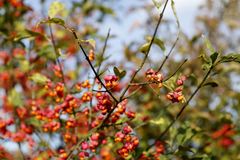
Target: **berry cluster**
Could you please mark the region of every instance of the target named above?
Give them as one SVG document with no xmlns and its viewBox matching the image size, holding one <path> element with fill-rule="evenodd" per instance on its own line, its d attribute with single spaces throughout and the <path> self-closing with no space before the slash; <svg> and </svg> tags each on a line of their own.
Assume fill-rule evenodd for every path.
<svg viewBox="0 0 240 160">
<path fill-rule="evenodd" d="M 117 90 L 119 84 L 118 79 L 118 77 L 114 75 L 108 75 L 104 77 L 105 85 L 107 88 L 113 91 Z"/>
<path fill-rule="evenodd" d="M 148 69 L 145 74 L 146 77 L 149 82 L 157 83 L 161 89 L 162 86 L 163 78 L 163 75 L 162 74 L 157 72 L 152 69 Z"/>
<path fill-rule="evenodd" d="M 186 81 L 186 76 L 182 76 L 178 79 L 177 79 L 176 83 L 178 87 L 173 91 L 169 92 L 166 96 L 166 98 L 172 102 L 173 103 L 178 102 L 176 103 L 180 102 L 184 103 L 185 102 L 185 98 L 182 92 L 183 90 L 183 86 L 185 79 Z"/>
<path fill-rule="evenodd" d="M 148 152 L 143 152 L 140 157 L 139 159 L 142 160 L 152 160 L 152 159 L 156 160 L 160 160 L 160 155 L 163 154 L 164 154 L 165 150 L 165 148 L 164 143 L 160 141 L 156 141 L 154 145 L 154 148 L 150 151 L 147 153 Z"/>
<path fill-rule="evenodd" d="M 137 147 L 139 143 L 139 139 L 135 136 L 133 134 L 133 129 L 128 125 L 127 125 L 123 127 L 122 131 L 120 131 L 115 134 L 115 138 L 114 141 L 118 143 L 120 142 L 122 145 L 122 147 L 118 149 L 117 148 L 117 152 L 120 156 L 120 157 L 124 158 L 128 157 L 130 152 L 134 151 L 136 147 Z"/>
<path fill-rule="evenodd" d="M 45 86 L 46 91 L 48 94 L 48 96 L 52 97 L 55 101 L 56 102 L 60 102 L 64 96 L 64 89 L 65 91 L 64 86 L 64 84 L 60 82 L 58 82 L 55 86 L 53 82 L 48 82 Z"/>
<path fill-rule="evenodd" d="M 81 144 L 81 150 L 78 155 L 80 160 L 83 160 L 87 158 L 91 153 L 95 153 L 98 146 L 106 144 L 107 140 L 103 138 L 105 137 L 103 133 L 93 133 L 90 137 L 88 141 L 83 141 Z"/>
</svg>

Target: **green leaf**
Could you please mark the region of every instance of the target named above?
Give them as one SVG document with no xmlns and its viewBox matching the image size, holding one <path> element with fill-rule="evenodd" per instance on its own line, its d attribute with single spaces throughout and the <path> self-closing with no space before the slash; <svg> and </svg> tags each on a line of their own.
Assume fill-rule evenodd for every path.
<svg viewBox="0 0 240 160">
<path fill-rule="evenodd" d="M 203 35 L 202 37 L 203 37 L 205 45 L 212 54 L 213 52 L 214 54 L 215 50 L 212 45 L 209 39 L 207 38 Z"/>
<path fill-rule="evenodd" d="M 18 41 L 22 41 L 21 40 L 35 37 L 40 36 L 42 38 L 47 39 L 45 36 L 40 33 L 36 32 L 26 29 L 20 32 L 19 33 L 13 40 L 16 42 Z"/>
<path fill-rule="evenodd" d="M 18 92 L 14 89 L 12 89 L 9 94 L 8 97 L 8 102 L 9 102 L 13 105 L 17 107 L 23 106 L 23 100 L 21 95 L 22 94 Z"/>
<path fill-rule="evenodd" d="M 96 41 L 93 39 L 90 39 L 86 40 L 80 40 L 80 42 L 81 44 L 89 47 L 94 50 L 95 50 L 96 46 Z"/>
<path fill-rule="evenodd" d="M 200 56 L 201 59 L 203 64 L 202 67 L 203 70 L 207 70 L 211 67 L 212 63 L 212 62 L 211 58 L 206 55 L 207 54 L 202 53 Z"/>
<path fill-rule="evenodd" d="M 49 8 L 48 13 L 49 17 L 52 18 L 59 14 L 59 15 L 64 16 L 66 15 L 66 10 L 63 3 L 57 1 L 53 1 L 55 2 L 52 2 Z"/>
<path fill-rule="evenodd" d="M 180 30 L 180 25 L 179 18 L 178 18 L 175 6 L 175 4 L 174 0 L 171 0 L 171 7 L 175 18 L 177 23 L 178 30 Z M 179 37 L 179 34 L 178 35 Z"/>
<path fill-rule="evenodd" d="M 116 76 L 117 76 L 121 73 L 120 72 L 117 67 L 114 67 L 113 70 Z"/>
<path fill-rule="evenodd" d="M 47 46 L 43 46 L 39 52 L 36 53 L 40 56 L 41 56 L 45 57 L 51 60 L 54 60 L 55 62 L 56 57 L 55 53 L 54 53 L 51 45 L 45 45 Z"/>
<path fill-rule="evenodd" d="M 29 61 L 25 60 L 21 60 L 23 61 L 20 61 L 20 70 L 24 72 L 25 72 L 29 71 L 30 67 L 30 65 Z"/>
<path fill-rule="evenodd" d="M 161 48 L 161 50 L 165 51 L 166 48 L 165 47 L 164 42 L 160 39 L 155 37 L 153 43 L 157 45 L 157 46 Z M 147 36 L 147 38 L 146 38 L 149 43 L 151 43 L 149 42 L 153 39 L 152 38 L 151 36 Z"/>
<path fill-rule="evenodd" d="M 31 30 L 25 29 L 25 33 L 26 32 L 33 37 L 40 37 L 46 39 L 48 38 L 44 35 L 38 32 L 33 31 Z"/>
<path fill-rule="evenodd" d="M 150 124 L 157 125 L 162 125 L 166 123 L 165 119 L 161 117 L 159 118 L 150 120 Z"/>
<path fill-rule="evenodd" d="M 119 77 L 121 79 L 126 75 L 126 71 L 125 70 L 121 71 L 116 67 L 114 67 L 113 70 L 115 75 Z"/>
<path fill-rule="evenodd" d="M 40 84 L 44 84 L 48 81 L 50 80 L 45 76 L 39 73 L 36 73 L 34 74 L 29 78 L 36 83 Z"/>
<path fill-rule="evenodd" d="M 27 124 L 29 125 L 33 125 L 35 127 L 40 128 L 41 127 L 41 123 L 39 122 L 42 122 L 36 119 L 37 118 L 31 117 L 33 118 L 28 118 L 26 121 Z"/>
<path fill-rule="evenodd" d="M 124 118 L 119 118 L 121 119 L 117 120 L 115 124 L 122 124 L 127 122 L 128 121 L 130 120 L 126 117 L 122 117 Z"/>
<path fill-rule="evenodd" d="M 159 9 L 161 6 L 161 1 L 159 0 L 152 0 L 152 1 L 157 8 Z"/>
<path fill-rule="evenodd" d="M 153 43 L 157 45 L 164 51 L 166 50 L 164 49 L 166 49 L 163 41 L 157 38 L 154 38 L 154 42 Z"/>
<path fill-rule="evenodd" d="M 240 63 L 240 54 L 238 53 L 232 53 L 225 56 L 222 56 L 219 61 L 218 63 L 222 63 L 235 62 Z"/>
<path fill-rule="evenodd" d="M 146 53 L 147 52 L 149 47 L 150 47 L 150 43 L 146 43 L 142 45 L 139 50 L 143 53 Z"/>
<path fill-rule="evenodd" d="M 202 69 L 205 70 L 209 70 L 211 68 L 211 64 L 206 63 L 202 65 Z"/>
<path fill-rule="evenodd" d="M 178 149 L 180 150 L 178 151 L 187 152 L 192 152 L 193 154 L 193 152 L 190 147 L 186 146 L 180 145 Z M 181 154 L 182 154 L 182 153 L 181 152 Z"/>
<path fill-rule="evenodd" d="M 212 54 L 210 55 L 212 56 L 210 56 L 212 64 L 214 64 L 218 57 L 219 53 L 215 52 Z"/>
<path fill-rule="evenodd" d="M 214 82 L 207 82 L 202 86 L 206 86 L 217 87 L 219 86 L 218 83 Z"/>
<path fill-rule="evenodd" d="M 50 23 L 51 24 L 52 23 L 60 25 L 64 27 L 65 27 L 65 21 L 59 18 L 51 18 L 47 20 L 40 21 L 40 24 Z"/>
<path fill-rule="evenodd" d="M 103 5 L 100 5 L 96 7 L 101 11 L 101 12 L 105 14 L 109 14 L 114 15 L 114 11 L 110 8 Z"/>
<path fill-rule="evenodd" d="M 200 57 L 203 62 L 203 63 L 207 63 L 210 64 L 211 63 L 211 59 L 205 54 L 203 52 L 200 56 Z"/>
<path fill-rule="evenodd" d="M 96 7 L 92 1 L 87 1 L 84 3 L 83 4 L 81 7 L 82 12 L 86 14 L 87 14 L 92 11 L 93 11 L 95 7 Z"/>
<path fill-rule="evenodd" d="M 125 77 L 126 73 L 126 71 L 124 69 L 120 74 L 119 76 L 121 80 L 123 77 Z"/>
<path fill-rule="evenodd" d="M 198 84 L 198 80 L 196 76 L 197 75 L 194 75 L 193 73 L 188 76 L 190 77 L 188 77 L 191 83 L 191 85 L 195 85 Z"/>
</svg>

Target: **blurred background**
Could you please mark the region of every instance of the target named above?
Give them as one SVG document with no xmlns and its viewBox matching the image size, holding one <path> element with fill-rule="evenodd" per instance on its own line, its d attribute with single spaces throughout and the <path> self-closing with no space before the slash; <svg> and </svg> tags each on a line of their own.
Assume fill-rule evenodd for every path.
<svg viewBox="0 0 240 160">
<path fill-rule="evenodd" d="M 175 0 L 174 7 L 169 4 L 164 15 L 163 22 L 160 26 L 156 37 L 162 40 L 164 47 L 158 44 L 154 45 L 146 64 L 144 65 L 143 70 L 136 78 L 136 82 L 142 82 L 146 70 L 150 68 L 157 69 L 171 48 L 177 37 L 179 38 L 178 42 L 171 55 L 161 72 L 165 75 L 170 75 L 187 57 L 188 61 L 179 71 L 178 76 L 183 75 L 187 75 L 189 80 L 186 85 L 186 89 L 183 93 L 188 97 L 195 88 L 200 79 L 205 73 L 202 66 L 200 58 L 203 53 L 210 54 L 206 49 L 203 38 L 206 37 L 211 43 L 215 50 L 223 55 L 231 53 L 240 53 L 240 0 Z M 82 39 L 94 39 L 96 43 L 96 59 L 98 59 L 103 47 L 109 28 L 110 30 L 110 37 L 108 41 L 104 62 L 101 69 L 104 75 L 113 73 L 112 67 L 117 66 L 121 69 L 127 71 L 127 75 L 122 81 L 123 86 L 127 83 L 132 72 L 140 63 L 144 55 L 141 51 L 141 46 L 147 42 L 147 37 L 152 35 L 163 6 L 163 0 L 59 0 L 64 6 L 63 12 L 57 13 L 57 17 L 63 19 L 67 25 L 76 29 Z M 201 153 L 212 153 L 217 160 L 221 155 L 224 160 L 239 158 L 239 135 L 235 137 L 236 146 L 230 149 L 222 148 L 221 151 L 227 151 L 223 157 L 219 150 L 213 148 L 218 145 L 216 144 L 209 148 L 210 134 L 226 123 L 233 123 L 236 127 L 237 133 L 239 133 L 239 127 L 240 112 L 239 108 L 240 102 L 240 68 L 238 64 L 228 63 L 217 67 L 212 75 L 211 80 L 217 83 L 218 87 L 210 88 L 203 90 L 190 104 L 189 110 L 185 111 L 188 116 L 182 119 L 192 123 L 195 128 L 203 130 L 204 134 L 191 141 L 188 145 L 194 148 Z M 7 17 L 6 16 L 7 11 L 0 7 L 0 29 L 1 33 L 0 41 L 1 49 L 8 50 L 12 45 L 15 47 L 23 46 L 33 52 L 33 56 L 39 54 L 48 56 L 44 61 L 54 61 L 48 49 L 52 47 L 48 43 L 44 43 L 21 37 L 21 33 L 25 28 L 33 30 L 40 21 L 47 18 L 49 14 L 50 7 L 54 0 L 23 0 L 27 8 L 19 11 L 21 13 L 18 20 L 18 14 L 11 10 L 9 12 L 14 13 L 16 19 Z M 141 91 L 133 97 L 133 101 L 130 102 L 132 109 L 137 112 L 142 113 L 147 117 L 158 117 L 165 119 L 166 124 L 160 126 L 154 123 L 145 125 L 137 131 L 139 135 L 143 140 L 143 146 L 149 144 L 175 115 L 180 107 L 176 104 L 167 105 L 165 96 L 159 96 L 167 93 L 167 89 L 160 90 L 155 88 L 144 87 Z M 87 72 L 89 70 L 82 54 L 76 54 L 80 53 L 74 40 L 67 32 L 58 26 L 54 26 L 53 30 L 56 41 L 62 50 L 62 54 L 59 58 L 63 64 L 64 72 L 68 77 L 72 78 L 68 85 L 70 86 L 87 76 L 92 80 L 93 75 Z M 53 135 L 46 134 L 42 137 L 49 143 L 51 147 L 56 149 L 63 145 L 59 134 Z M 0 140 L 7 150 L 15 151 L 18 150 L 18 144 L 7 140 Z M 29 153 L 28 144 L 24 144 L 22 149 L 25 154 Z M 49 35 L 49 30 L 43 27 L 39 32 L 43 34 Z M 0 95 L 3 97 L 8 94 L 4 88 L 0 88 Z M 0 110 L 0 117 L 8 117 L 3 110 Z M 168 144 L 176 148 L 174 142 L 169 140 Z M 141 120 L 140 118 L 133 122 L 137 125 L 140 124 Z M 17 37 L 11 38 L 12 30 Z M 1 99 L 0 103 L 3 109 L 4 103 Z M 171 135 L 170 138 L 177 136 L 177 130 L 175 135 Z M 176 14 L 172 11 L 175 6 Z M 180 121 L 177 126 L 182 126 Z M 44 64 L 51 69 L 48 64 Z M 179 152 L 185 152 L 179 149 Z M 178 27 L 177 20 L 180 24 Z"/>
</svg>

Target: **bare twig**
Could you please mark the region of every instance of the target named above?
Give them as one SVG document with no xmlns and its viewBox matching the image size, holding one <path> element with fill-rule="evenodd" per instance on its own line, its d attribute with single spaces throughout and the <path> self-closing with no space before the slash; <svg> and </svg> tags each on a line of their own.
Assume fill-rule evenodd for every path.
<svg viewBox="0 0 240 160">
<path fill-rule="evenodd" d="M 107 47 L 108 40 L 110 36 L 110 33 L 111 29 L 109 29 L 108 32 L 107 36 L 104 43 L 103 49 L 100 56 L 101 57 L 103 58 Z M 102 63 L 103 60 L 101 60 L 99 65 L 97 69 L 97 73 L 99 74 Z"/>
<path fill-rule="evenodd" d="M 65 81 L 64 76 L 63 68 L 62 67 L 59 59 L 58 58 L 58 53 L 55 40 L 54 39 L 52 28 L 50 23 L 49 22 L 49 27 L 50 31 L 51 41 L 54 48 L 54 52 L 56 57 L 56 61 L 60 69 L 62 81 L 66 88 L 67 88 Z"/>
<path fill-rule="evenodd" d="M 157 73 L 160 72 L 167 60 L 170 56 L 177 43 L 179 39 L 179 32 L 178 35 L 174 43 L 168 53 L 165 57 L 163 61 L 157 71 Z"/>
<path fill-rule="evenodd" d="M 175 73 L 173 73 L 168 77 L 165 79 L 163 80 L 165 81 L 169 80 L 171 78 L 178 72 L 187 61 L 187 59 L 185 59 L 178 67 L 174 72 Z"/>
<path fill-rule="evenodd" d="M 178 31 L 177 37 L 169 52 L 168 53 L 162 63 L 157 71 L 158 72 L 160 72 L 167 60 L 170 56 L 177 43 L 179 39 L 180 33 L 180 23 L 176 12 L 174 0 L 171 0 L 171 6 L 174 16 L 176 20 Z"/>
</svg>

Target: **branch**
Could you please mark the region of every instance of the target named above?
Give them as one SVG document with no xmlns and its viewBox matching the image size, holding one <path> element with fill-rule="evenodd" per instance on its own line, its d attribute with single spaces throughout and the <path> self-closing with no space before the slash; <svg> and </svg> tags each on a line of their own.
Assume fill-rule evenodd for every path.
<svg viewBox="0 0 240 160">
<path fill-rule="evenodd" d="M 21 143 L 17 143 L 19 148 L 20 153 L 22 157 L 22 160 L 25 160 L 25 158 L 24 154 L 22 150 Z"/>
<path fill-rule="evenodd" d="M 157 71 L 157 73 L 161 71 L 162 67 L 163 67 L 167 60 L 170 56 L 177 43 L 179 39 L 179 32 L 175 41 L 167 55 L 166 54 L 165 58 L 160 66 Z"/>
<path fill-rule="evenodd" d="M 115 106 L 110 110 L 100 126 L 101 129 L 108 120 L 115 109 L 120 102 L 121 102 L 125 99 L 124 97 L 126 92 L 127 92 L 131 85 L 130 85 L 134 80 L 139 71 L 143 68 L 143 66 L 145 63 L 147 59 L 153 43 L 157 33 L 158 28 L 162 20 L 164 12 L 165 12 L 166 7 L 169 0 L 166 0 L 165 4 L 161 13 L 160 12 L 160 16 L 159 18 L 155 29 L 151 40 L 147 51 L 143 60 L 141 64 L 137 70 L 135 72 L 130 81 L 128 85 L 122 93 L 119 99 L 119 102 L 117 102 Z"/>
<path fill-rule="evenodd" d="M 182 67 L 187 61 L 187 59 L 185 59 L 178 67 L 170 76 L 163 80 L 163 82 L 165 82 L 175 75 Z M 134 83 L 129 84 L 132 86 L 146 85 L 153 84 L 157 84 L 160 82 L 149 81 L 151 82 L 146 82 Z"/>
<path fill-rule="evenodd" d="M 108 94 L 112 97 L 115 102 L 118 103 L 118 101 L 114 96 L 107 88 L 103 82 L 100 78 L 92 63 L 89 58 L 87 54 L 82 46 L 76 33 L 74 29 L 70 29 L 70 30 L 73 34 L 75 39 L 76 39 L 79 46 L 84 55 L 84 56 L 91 68 L 94 73 L 94 74 L 97 79 L 106 90 Z"/>
<path fill-rule="evenodd" d="M 187 59 L 185 59 L 179 66 L 175 71 L 174 73 L 173 73 L 168 77 L 164 80 L 164 82 L 168 80 L 174 76 L 182 67 L 187 61 Z"/>
<path fill-rule="evenodd" d="M 153 43 L 155 38 L 160 24 L 162 20 L 163 16 L 164 13 L 169 0 L 166 0 L 166 1 L 163 8 L 162 13 L 161 11 L 160 16 L 159 18 L 155 29 L 151 40 L 147 51 L 143 60 L 141 64 L 137 70 L 136 70 L 131 79 L 129 84 L 123 92 L 120 98 L 120 102 L 122 100 L 126 92 L 127 92 L 131 85 L 130 85 L 134 80 L 139 71 L 142 69 L 147 59 Z"/>
<path fill-rule="evenodd" d="M 102 52 L 100 56 L 101 57 L 103 58 L 105 53 L 108 41 L 109 37 L 110 37 L 110 33 L 111 29 L 109 29 L 108 32 L 107 36 L 105 40 Z M 97 73 L 99 74 L 102 63 L 103 60 L 101 60 L 99 65 L 97 69 Z"/>
<path fill-rule="evenodd" d="M 176 116 L 172 121 L 167 127 L 159 136 L 156 140 L 160 140 L 166 135 L 169 130 L 179 118 L 182 114 L 183 112 L 186 108 L 190 102 L 200 89 L 207 79 L 211 72 L 213 68 L 213 67 L 212 65 L 210 69 L 209 69 L 207 73 L 202 80 L 201 83 L 200 83 L 192 94 L 187 101 L 182 107 L 181 109 Z M 150 144 L 147 149 L 146 150 L 146 151 L 153 147 L 155 144 L 154 142 L 151 146 Z"/>
<path fill-rule="evenodd" d="M 100 76 L 99 71 L 100 73 L 100 70 L 103 60 L 105 52 L 107 47 L 107 43 L 110 36 L 110 31 L 111 31 L 109 28 L 107 36 L 104 43 L 103 49 L 100 55 L 100 56 L 102 59 L 101 58 L 100 63 L 97 69 L 97 73 L 99 77 Z M 92 98 L 90 102 L 89 115 L 89 127 L 90 129 L 91 121 L 92 113 L 91 109 L 93 105 L 93 100 Z M 96 91 L 93 89 L 95 85 L 96 80 L 95 82 L 96 77 L 97 76 L 95 76 L 92 86 L 92 91 Z M 103 92 L 102 90 L 101 92 Z M 104 92 L 106 92 L 105 90 Z"/>
<path fill-rule="evenodd" d="M 174 0 L 171 0 L 171 6 L 174 16 L 176 20 L 178 31 L 177 37 L 174 43 L 169 52 L 160 66 L 157 72 L 160 72 L 163 66 L 171 54 L 177 43 L 179 39 L 180 31 L 180 23 L 176 12 Z"/>
<path fill-rule="evenodd" d="M 49 27 L 50 31 L 51 41 L 54 48 L 54 52 L 55 54 L 57 63 L 60 69 L 60 70 L 62 77 L 61 76 L 62 80 L 62 81 L 66 88 L 67 88 L 64 77 L 63 69 L 60 62 L 58 58 L 58 53 L 56 45 L 53 34 L 52 28 L 50 23 L 49 22 Z"/>
</svg>

